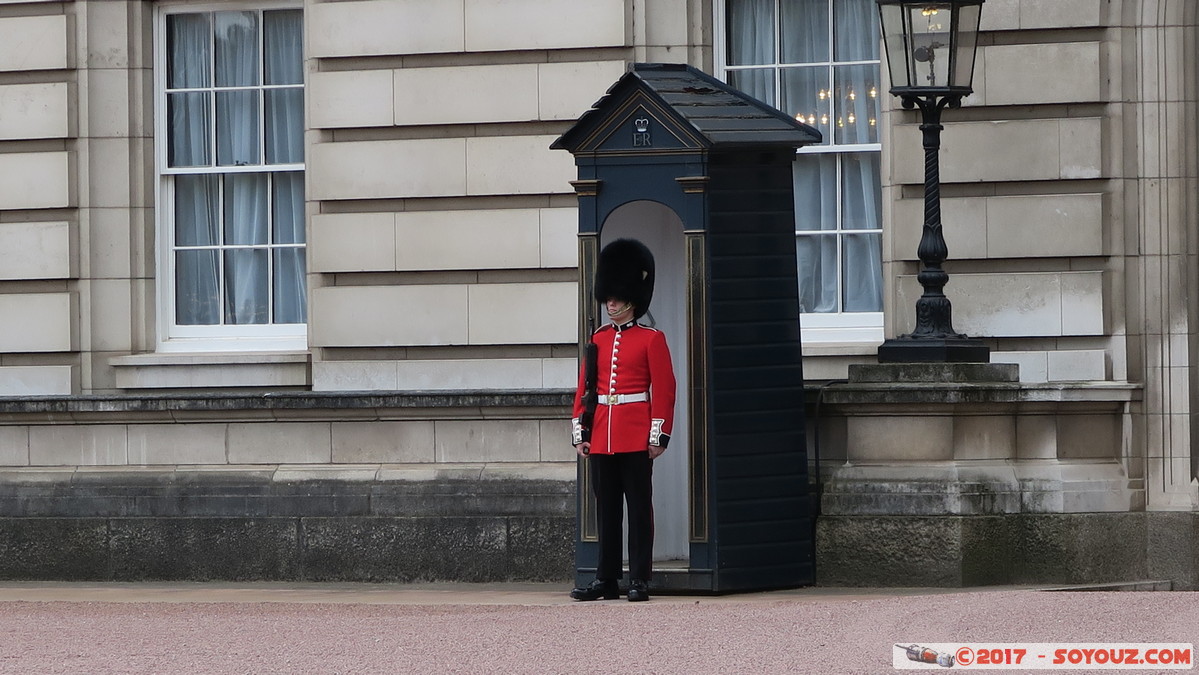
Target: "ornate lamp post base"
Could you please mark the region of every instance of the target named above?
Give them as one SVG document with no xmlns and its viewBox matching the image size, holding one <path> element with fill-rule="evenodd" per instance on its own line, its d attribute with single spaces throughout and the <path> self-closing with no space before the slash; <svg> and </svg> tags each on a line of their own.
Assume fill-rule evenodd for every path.
<svg viewBox="0 0 1199 675">
<path fill-rule="evenodd" d="M 887 340 L 878 348 L 877 357 L 880 363 L 934 362 L 956 363 L 989 363 L 989 348 L 982 340 L 963 336 L 942 338 L 902 336 Z"/>
<path fill-rule="evenodd" d="M 939 150 L 942 127 L 940 120 L 943 108 L 960 106 L 961 94 L 952 93 L 945 95 L 913 96 L 905 94 L 902 98 L 904 108 L 919 108 L 922 113 L 923 146 L 925 151 L 925 220 L 917 254 L 922 266 L 917 278 L 925 291 L 916 303 L 916 326 L 912 333 L 888 340 L 878 349 L 878 362 L 883 363 L 924 362 L 943 362 L 956 363 L 989 362 L 989 348 L 979 340 L 970 338 L 953 330 L 951 301 L 943 292 L 950 277 L 942 266 L 949 253 L 943 235 L 940 208 Z"/>
</svg>

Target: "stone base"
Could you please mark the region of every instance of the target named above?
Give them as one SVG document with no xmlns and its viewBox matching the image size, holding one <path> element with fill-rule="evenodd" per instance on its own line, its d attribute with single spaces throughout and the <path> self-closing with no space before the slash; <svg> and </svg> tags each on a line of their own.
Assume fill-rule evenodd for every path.
<svg viewBox="0 0 1199 675">
<path fill-rule="evenodd" d="M 878 359 L 880 363 L 946 362 L 957 363 L 989 363 L 990 349 L 982 340 L 967 338 L 923 338 L 901 337 L 886 340 L 878 349 Z"/>
<path fill-rule="evenodd" d="M 827 516 L 817 519 L 817 584 L 825 586 L 923 586 L 956 587 L 1009 584 L 1093 584 L 1156 579 L 1171 580 L 1174 591 L 1199 589 L 1199 513 L 1142 512 L 1130 513 L 1022 514 L 987 516 Z"/>
<path fill-rule="evenodd" d="M 849 382 L 855 384 L 885 383 L 890 384 L 913 383 L 969 384 L 1019 383 L 1019 365 L 1009 363 L 908 363 L 853 364 L 849 366 Z"/>
<path fill-rule="evenodd" d="M 878 464 L 849 464 L 827 467 L 821 495 L 821 512 L 828 515 L 910 516 L 1039 514 L 1133 512 L 1144 509 L 1143 480 L 1130 480 L 1119 463 L 1112 461 L 1050 460 L 987 460 Z"/>
<path fill-rule="evenodd" d="M 478 517 L 470 518 L 339 517 L 335 518 L 0 518 L 0 580 L 131 581 L 302 581 L 377 582 L 448 581 L 477 582 L 570 580 L 574 516 L 533 518 Z"/>
<path fill-rule="evenodd" d="M 99 472 L 67 482 L 49 482 L 37 472 L 5 473 L 0 483 L 0 580 L 191 581 L 226 580 L 397 582 L 422 581 L 568 581 L 572 575 L 575 528 L 573 475 L 568 480 L 505 476 L 509 469 L 491 471 L 475 469 L 473 478 L 440 477 L 406 480 L 276 480 L 284 473 L 179 471 Z"/>
</svg>

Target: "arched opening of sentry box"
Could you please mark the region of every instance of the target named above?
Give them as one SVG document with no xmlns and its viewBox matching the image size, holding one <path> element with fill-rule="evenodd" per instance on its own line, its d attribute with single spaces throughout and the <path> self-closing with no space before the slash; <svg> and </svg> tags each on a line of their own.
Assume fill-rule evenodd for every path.
<svg viewBox="0 0 1199 675">
<path fill-rule="evenodd" d="M 641 240 L 654 255 L 656 267 L 654 296 L 649 312 L 641 322 L 664 332 L 670 348 L 677 385 L 675 424 L 670 449 L 654 461 L 653 489 L 654 499 L 654 562 L 661 569 L 685 568 L 689 555 L 688 449 L 690 445 L 687 331 L 687 284 L 686 253 L 683 223 L 679 216 L 667 206 L 651 200 L 638 200 L 621 205 L 607 217 L 600 230 L 600 248 L 615 239 L 630 238 Z"/>
</svg>

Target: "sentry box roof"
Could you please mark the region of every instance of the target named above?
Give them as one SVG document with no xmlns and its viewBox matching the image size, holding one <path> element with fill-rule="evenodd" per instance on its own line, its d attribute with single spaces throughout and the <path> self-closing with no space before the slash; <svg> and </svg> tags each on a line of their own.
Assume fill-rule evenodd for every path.
<svg viewBox="0 0 1199 675">
<path fill-rule="evenodd" d="M 819 131 L 699 70 L 683 64 L 636 63 L 574 125 L 550 146 L 554 149 L 564 149 L 574 154 L 646 152 L 745 146 L 799 147 L 821 142 Z M 655 133 L 640 142 L 650 142 L 651 146 L 639 145 L 635 130 L 640 119 L 649 128 L 656 122 L 667 134 Z M 632 122 L 634 129 L 632 134 L 618 133 Z"/>
</svg>

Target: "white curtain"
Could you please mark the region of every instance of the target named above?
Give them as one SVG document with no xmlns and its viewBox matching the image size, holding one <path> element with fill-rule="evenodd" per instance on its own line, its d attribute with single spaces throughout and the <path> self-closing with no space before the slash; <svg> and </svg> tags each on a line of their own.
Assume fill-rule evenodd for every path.
<svg viewBox="0 0 1199 675">
<path fill-rule="evenodd" d="M 175 255 L 176 323 L 190 325 L 210 325 L 220 323 L 219 302 L 219 263 L 215 249 L 178 249 Z M 167 17 L 168 46 L 167 63 L 167 85 L 169 89 L 211 88 L 211 27 L 206 14 L 174 14 Z M 211 163 L 212 127 L 210 120 L 211 100 L 207 92 L 176 92 L 168 94 L 168 165 L 172 167 L 206 166 Z M 175 239 L 177 247 L 211 246 L 219 242 L 218 188 L 213 177 L 200 175 L 175 177 Z"/>
<path fill-rule="evenodd" d="M 207 14 L 174 14 L 167 17 L 168 44 L 167 85 L 169 89 L 207 88 L 211 86 L 211 63 L 210 49 L 211 31 Z M 168 116 L 169 122 L 168 165 L 172 167 L 208 166 L 211 162 L 212 125 L 209 118 L 211 102 L 208 92 L 178 92 L 168 94 Z"/>
<path fill-rule="evenodd" d="M 236 248 L 224 250 L 224 320 L 226 324 L 264 324 L 269 322 L 268 288 L 269 250 L 265 248 Z M 218 87 L 239 87 L 260 85 L 260 72 L 258 34 L 258 15 L 253 12 L 218 12 L 214 14 L 215 50 L 215 82 Z M 249 166 L 261 164 L 259 149 L 259 90 L 217 91 L 216 98 L 217 164 L 223 166 Z M 229 246 L 264 246 L 268 245 L 268 182 L 266 174 L 227 174 L 224 179 L 224 245 Z"/>
<path fill-rule="evenodd" d="M 774 65 L 776 27 L 774 14 L 775 0 L 728 0 L 727 11 L 728 16 L 727 61 L 729 66 L 748 65 Z M 774 104 L 774 68 L 767 68 L 729 71 L 730 84 L 761 101 Z"/>
<path fill-rule="evenodd" d="M 302 16 L 300 10 L 264 11 L 264 52 L 266 85 L 297 85 L 293 87 L 266 90 L 266 162 L 271 165 L 304 162 L 303 143 L 304 121 L 303 117 Z M 301 246 L 274 248 L 272 280 L 274 323 L 306 323 L 306 264 L 305 249 Z M 304 182 L 302 172 L 280 172 L 272 174 L 272 201 L 273 243 L 278 245 L 303 244 L 305 240 Z"/>
<path fill-rule="evenodd" d="M 273 276 L 275 323 L 306 323 L 306 269 L 305 248 L 301 246 L 275 248 L 274 276 Z M 274 189 L 273 221 L 275 225 L 275 244 L 303 244 L 305 240 L 304 220 L 304 185 L 303 174 L 298 172 L 273 173 Z"/>
<path fill-rule="evenodd" d="M 233 87 L 260 85 L 259 70 L 258 17 L 255 12 L 219 12 L 214 14 L 215 44 L 215 82 L 218 87 Z M 259 149 L 259 90 L 237 90 L 216 92 L 216 118 L 217 164 L 221 166 L 247 166 L 260 164 Z"/>
<path fill-rule="evenodd" d="M 211 247 L 220 243 L 220 219 L 217 206 L 219 202 L 219 189 L 216 175 L 176 175 L 175 182 L 174 214 L 176 255 L 175 265 L 176 281 L 176 323 L 183 325 L 212 325 L 220 323 L 219 285 L 219 261 L 216 249 L 188 249 L 183 247 Z"/>
<path fill-rule="evenodd" d="M 797 227 L 797 257 L 802 311 L 811 313 L 850 312 L 882 312 L 881 232 L 881 189 L 879 181 L 879 153 L 836 153 L 800 154 L 794 163 L 793 180 Z M 837 166 L 840 162 L 841 203 L 837 199 Z M 838 252 L 838 206 L 840 210 L 840 252 Z M 876 230 L 871 232 L 852 232 L 855 230 Z"/>
<path fill-rule="evenodd" d="M 882 312 L 881 231 L 843 234 L 843 312 Z M 872 153 L 848 153 L 841 156 L 842 170 L 842 229 L 847 230 L 881 230 L 880 154 Z"/>
<path fill-rule="evenodd" d="M 846 153 L 841 155 L 841 229 L 851 231 L 842 235 L 842 312 L 882 312 L 881 232 L 881 194 L 879 153 L 865 153 Z M 834 66 L 836 141 L 843 144 L 879 143 L 877 120 L 879 115 L 878 66 L 874 65 Z M 873 0 L 833 0 L 833 59 L 837 61 L 875 60 L 879 58 L 879 23 L 877 5 Z M 874 230 L 853 234 L 853 230 Z"/>
<path fill-rule="evenodd" d="M 878 51 L 880 39 L 878 6 L 874 0 L 833 0 L 834 16 L 834 23 L 833 27 L 835 47 L 834 56 L 836 61 L 854 61 L 879 59 Z"/>
<path fill-rule="evenodd" d="M 782 63 L 797 64 L 827 61 L 829 52 L 829 0 L 780 0 L 782 55 Z M 835 0 L 834 4 L 840 4 L 840 0 Z"/>
<path fill-rule="evenodd" d="M 237 248 L 225 250 L 225 324 L 269 324 L 268 274 L 269 266 L 268 229 L 268 182 L 266 174 L 256 173 L 227 174 L 224 179 L 224 233 L 226 246 L 259 246 L 263 248 Z"/>
<path fill-rule="evenodd" d="M 793 179 L 797 234 L 796 247 L 801 311 L 807 313 L 826 313 L 838 311 L 838 243 L 835 231 L 837 224 L 837 157 L 833 153 L 798 155 L 793 166 Z M 826 230 L 834 230 L 830 233 L 819 234 Z"/>
<path fill-rule="evenodd" d="M 267 85 L 298 85 L 283 89 L 271 89 L 266 92 L 266 163 L 271 164 L 298 163 L 303 162 L 303 130 L 302 14 L 297 10 L 264 12 L 264 32 L 265 75 Z"/>
</svg>

